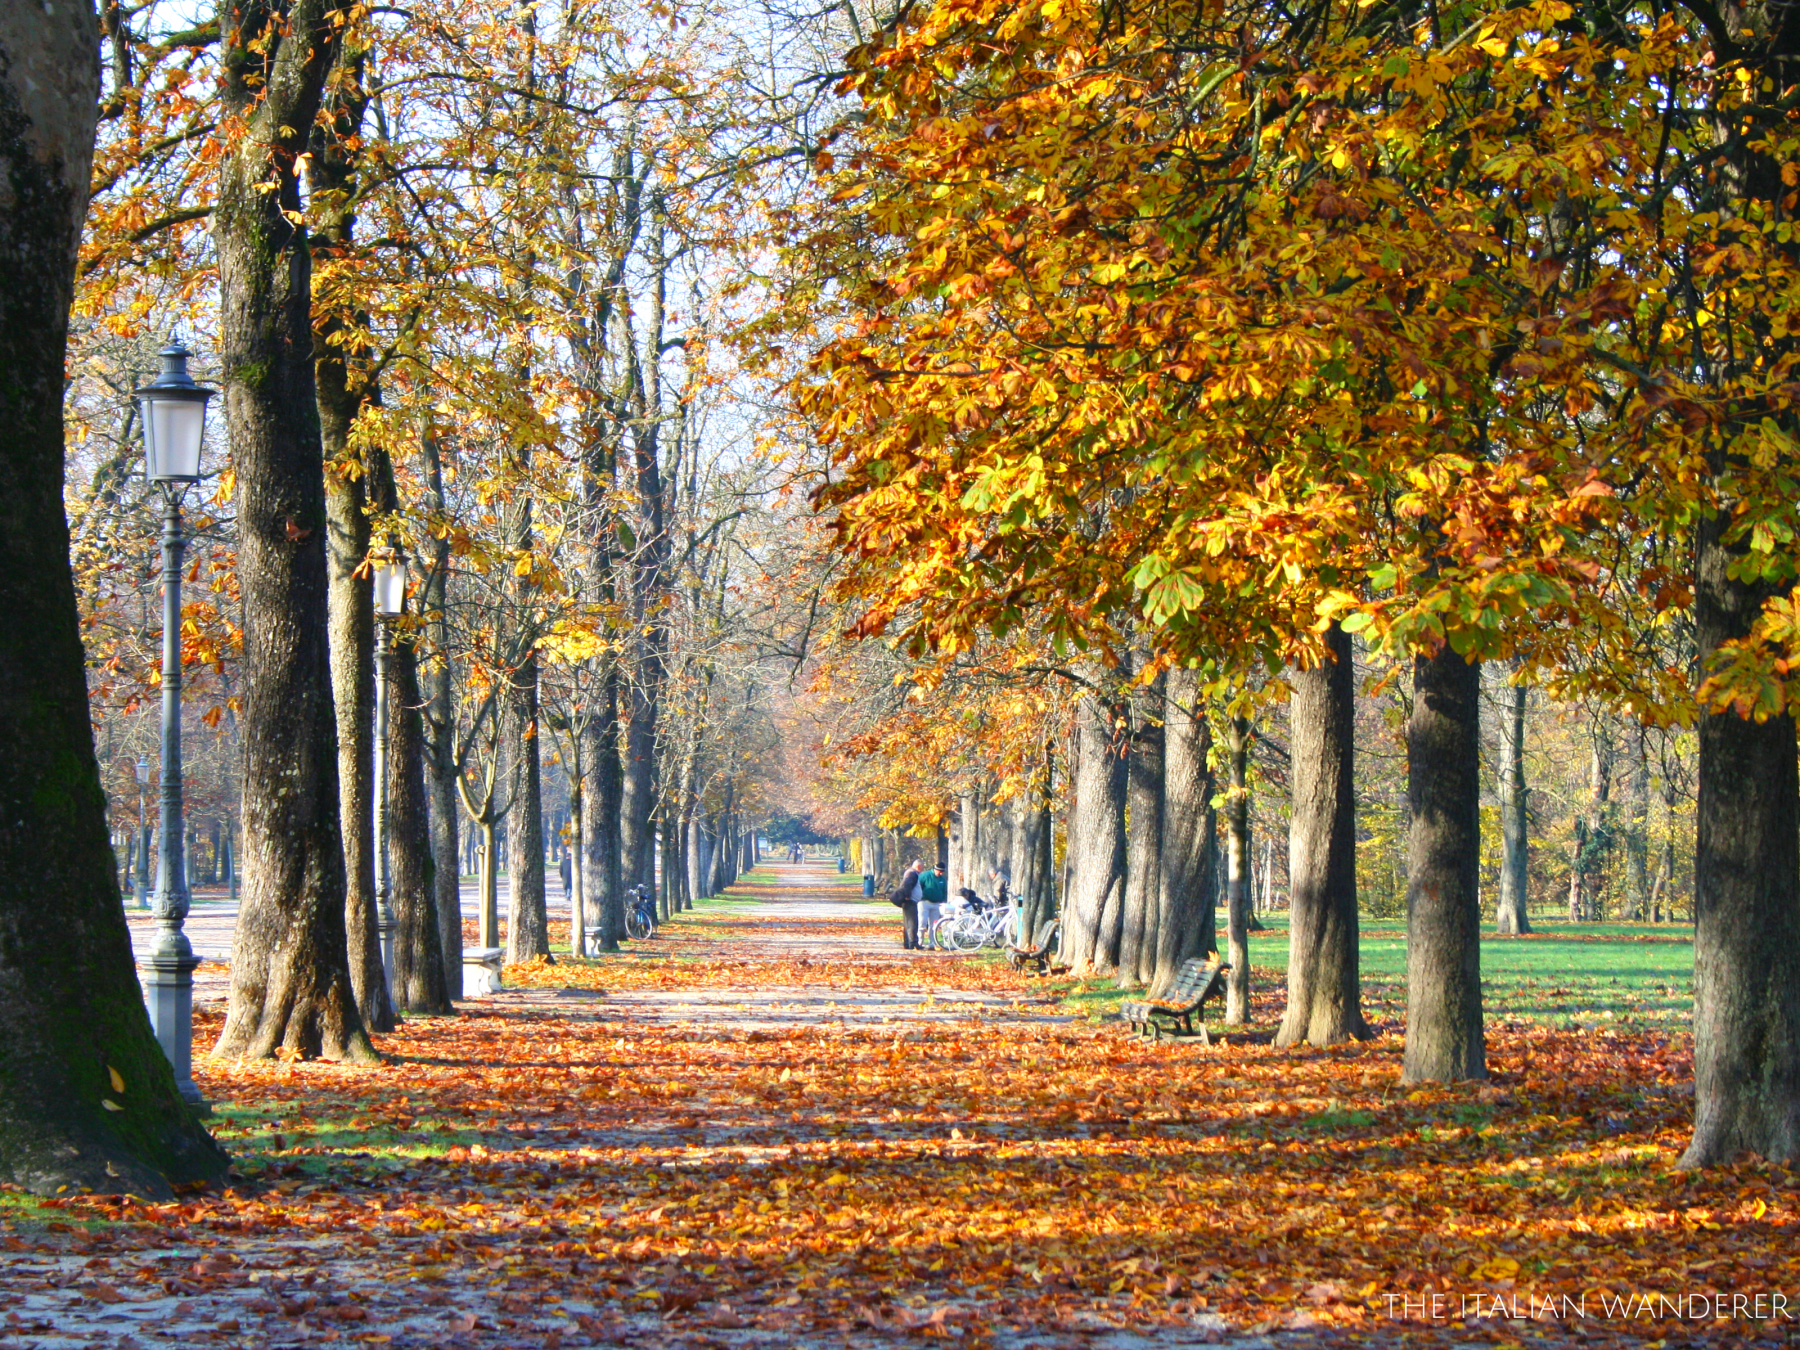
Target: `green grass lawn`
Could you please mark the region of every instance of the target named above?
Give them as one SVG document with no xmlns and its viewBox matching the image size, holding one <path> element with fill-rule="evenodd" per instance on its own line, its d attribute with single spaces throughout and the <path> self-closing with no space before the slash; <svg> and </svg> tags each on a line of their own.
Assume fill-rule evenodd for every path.
<svg viewBox="0 0 1800 1350">
<path fill-rule="evenodd" d="M 1521 939 L 1484 933 L 1481 954 L 1485 1012 L 1489 1023 L 1524 1022 L 1561 1027 L 1637 1026 L 1685 1030 L 1692 1003 L 1693 947 L 1689 928 L 1648 925 L 1553 923 Z M 1401 921 L 1364 919 L 1361 928 L 1361 963 L 1365 1009 L 1371 1020 L 1400 1022 L 1405 1006 L 1405 935 Z M 1284 984 L 1288 955 L 1286 914 L 1261 916 L 1267 930 L 1250 934 L 1253 989 Z M 1071 1006 L 1098 1015 L 1108 1015 L 1120 995 L 1107 983 L 1071 990 Z M 1226 918 L 1218 915 L 1222 942 Z"/>
</svg>

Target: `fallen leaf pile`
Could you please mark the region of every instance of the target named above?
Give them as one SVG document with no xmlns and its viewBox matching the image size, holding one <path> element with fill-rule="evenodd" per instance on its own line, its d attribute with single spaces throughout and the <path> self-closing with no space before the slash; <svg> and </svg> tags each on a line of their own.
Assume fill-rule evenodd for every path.
<svg viewBox="0 0 1800 1350">
<path fill-rule="evenodd" d="M 1291 1330 L 1308 1343 L 1788 1342 L 1800 1311 L 1800 1193 L 1792 1172 L 1748 1161 L 1698 1177 L 1673 1170 L 1692 1108 L 1687 1037 L 1628 1027 L 1580 1033 L 1516 1023 L 1490 1028 L 1491 1082 L 1448 1088 L 1401 1088 L 1398 1027 L 1367 1044 L 1296 1052 L 1268 1044 L 1282 991 L 1260 973 L 1254 1028 L 1219 1045 L 1145 1042 L 1063 1010 L 1048 987 L 987 958 L 901 954 L 889 909 L 847 905 L 844 878 L 795 868 L 771 918 L 750 904 L 679 919 L 628 955 L 508 968 L 509 993 L 379 1039 L 386 1066 L 195 1062 L 242 1177 L 230 1190 L 162 1205 L 74 1196 L 0 1224 L 0 1329 L 38 1345 L 274 1345 L 349 1342 L 443 1348 L 603 1344 L 844 1346 L 913 1336 L 975 1344 L 1058 1345 L 1132 1331 L 1177 1345 L 1248 1330 Z M 200 1015 L 197 1053 L 217 1034 L 217 1013 Z"/>
</svg>

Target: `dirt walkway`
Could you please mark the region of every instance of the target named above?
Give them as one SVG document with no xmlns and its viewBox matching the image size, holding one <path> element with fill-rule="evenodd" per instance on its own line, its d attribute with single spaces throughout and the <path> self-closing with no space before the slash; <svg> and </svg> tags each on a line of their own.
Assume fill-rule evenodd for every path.
<svg viewBox="0 0 1800 1350">
<path fill-rule="evenodd" d="M 945 987 L 961 977 L 955 966 L 965 958 L 946 953 L 914 953 L 901 950 L 898 910 L 861 899 L 858 877 L 837 874 L 834 866 L 768 864 L 762 874 L 770 884 L 733 888 L 742 902 L 730 916 L 664 925 L 657 938 L 629 958 L 634 966 L 673 971 L 664 987 L 652 987 L 639 969 L 623 987 L 608 988 L 598 1020 L 633 1025 L 730 1027 L 747 1030 L 801 1026 L 890 1027 L 921 1023 L 964 1023 L 998 1017 L 1053 1022 L 1074 1020 L 1047 1011 L 1042 997 L 1032 991 Z M 500 1007 L 568 1000 L 570 991 L 511 990 L 484 1001 Z M 682 969 L 696 963 L 715 969 L 722 977 L 699 983 L 683 978 Z"/>
<path fill-rule="evenodd" d="M 900 952 L 895 911 L 856 899 L 856 877 L 776 864 L 625 953 L 508 968 L 508 992 L 378 1038 L 383 1066 L 213 1062 L 204 1057 L 220 1025 L 216 1008 L 198 1014 L 195 1073 L 241 1172 L 231 1191 L 152 1206 L 79 1198 L 0 1210 L 0 1346 L 291 1347 L 361 1343 L 421 1350 L 610 1346 L 865 1350 L 929 1337 L 1000 1350 L 1169 1350 L 1201 1344 L 1636 1344 L 1646 1326 L 1589 1314 L 1406 1320 L 1408 1307 L 1470 1294 L 1579 1300 L 1594 1286 L 1653 1292 L 1671 1269 L 1714 1292 L 1796 1287 L 1793 1196 L 1753 1169 L 1667 1179 L 1686 1127 L 1686 1100 L 1643 1085 L 1680 1080 L 1683 1052 L 1649 1038 L 1494 1030 L 1488 1084 L 1402 1088 L 1398 1036 L 1316 1052 L 1267 1044 L 1280 990 L 1261 974 L 1254 1011 L 1264 1034 L 1214 1045 L 1150 1044 L 1058 1010 L 1039 984 L 989 959 Z M 1677 1344 L 1743 1343 L 1738 1325 L 1678 1328 Z"/>
</svg>

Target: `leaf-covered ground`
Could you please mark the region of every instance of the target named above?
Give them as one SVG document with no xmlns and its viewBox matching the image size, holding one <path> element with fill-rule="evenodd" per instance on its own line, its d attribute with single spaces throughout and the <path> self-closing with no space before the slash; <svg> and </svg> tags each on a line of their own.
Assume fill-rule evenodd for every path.
<svg viewBox="0 0 1800 1350">
<path fill-rule="evenodd" d="M 979 1345 L 1181 1346 L 1219 1339 L 1311 1343 L 1792 1343 L 1800 1309 L 1799 1191 L 1794 1173 L 1749 1162 L 1700 1177 L 1674 1171 L 1691 1103 L 1687 1036 L 1650 1021 L 1577 1029 L 1506 1015 L 1490 1027 L 1491 1083 L 1450 1089 L 1400 1088 L 1398 1025 L 1369 1045 L 1277 1052 L 1266 1041 L 1281 1008 L 1274 972 L 1260 972 L 1255 1026 L 1217 1046 L 1141 1042 L 1084 1015 L 1085 1000 L 982 959 L 900 953 L 895 910 L 862 903 L 836 874 L 774 867 L 625 957 L 510 969 L 513 992 L 447 1019 L 414 1019 L 382 1042 L 386 1066 L 196 1063 L 242 1175 L 230 1191 L 154 1206 L 70 1197 L 44 1207 L 11 1196 L 0 1225 L 0 1345 L 301 1345 L 356 1342 L 425 1348 L 586 1345 L 852 1346 L 922 1337 Z M 203 1016 L 196 1048 L 209 1046 L 217 1019 Z"/>
</svg>

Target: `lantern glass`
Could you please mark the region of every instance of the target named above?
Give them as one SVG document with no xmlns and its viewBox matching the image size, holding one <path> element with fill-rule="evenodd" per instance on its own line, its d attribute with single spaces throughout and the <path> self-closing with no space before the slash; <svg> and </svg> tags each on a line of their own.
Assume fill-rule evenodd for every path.
<svg viewBox="0 0 1800 1350">
<path fill-rule="evenodd" d="M 146 786 L 150 778 L 150 767 L 147 757 L 140 756 L 136 764 L 136 774 L 138 783 L 142 786 Z"/>
<path fill-rule="evenodd" d="M 155 393 L 139 395 L 143 408 L 147 455 L 148 475 L 153 481 L 191 483 L 198 480 L 205 411 L 205 400 Z"/>
<path fill-rule="evenodd" d="M 378 563 L 374 570 L 374 599 L 377 612 L 384 616 L 398 616 L 404 612 L 407 577 L 406 565 L 403 559 L 390 559 Z"/>
</svg>

